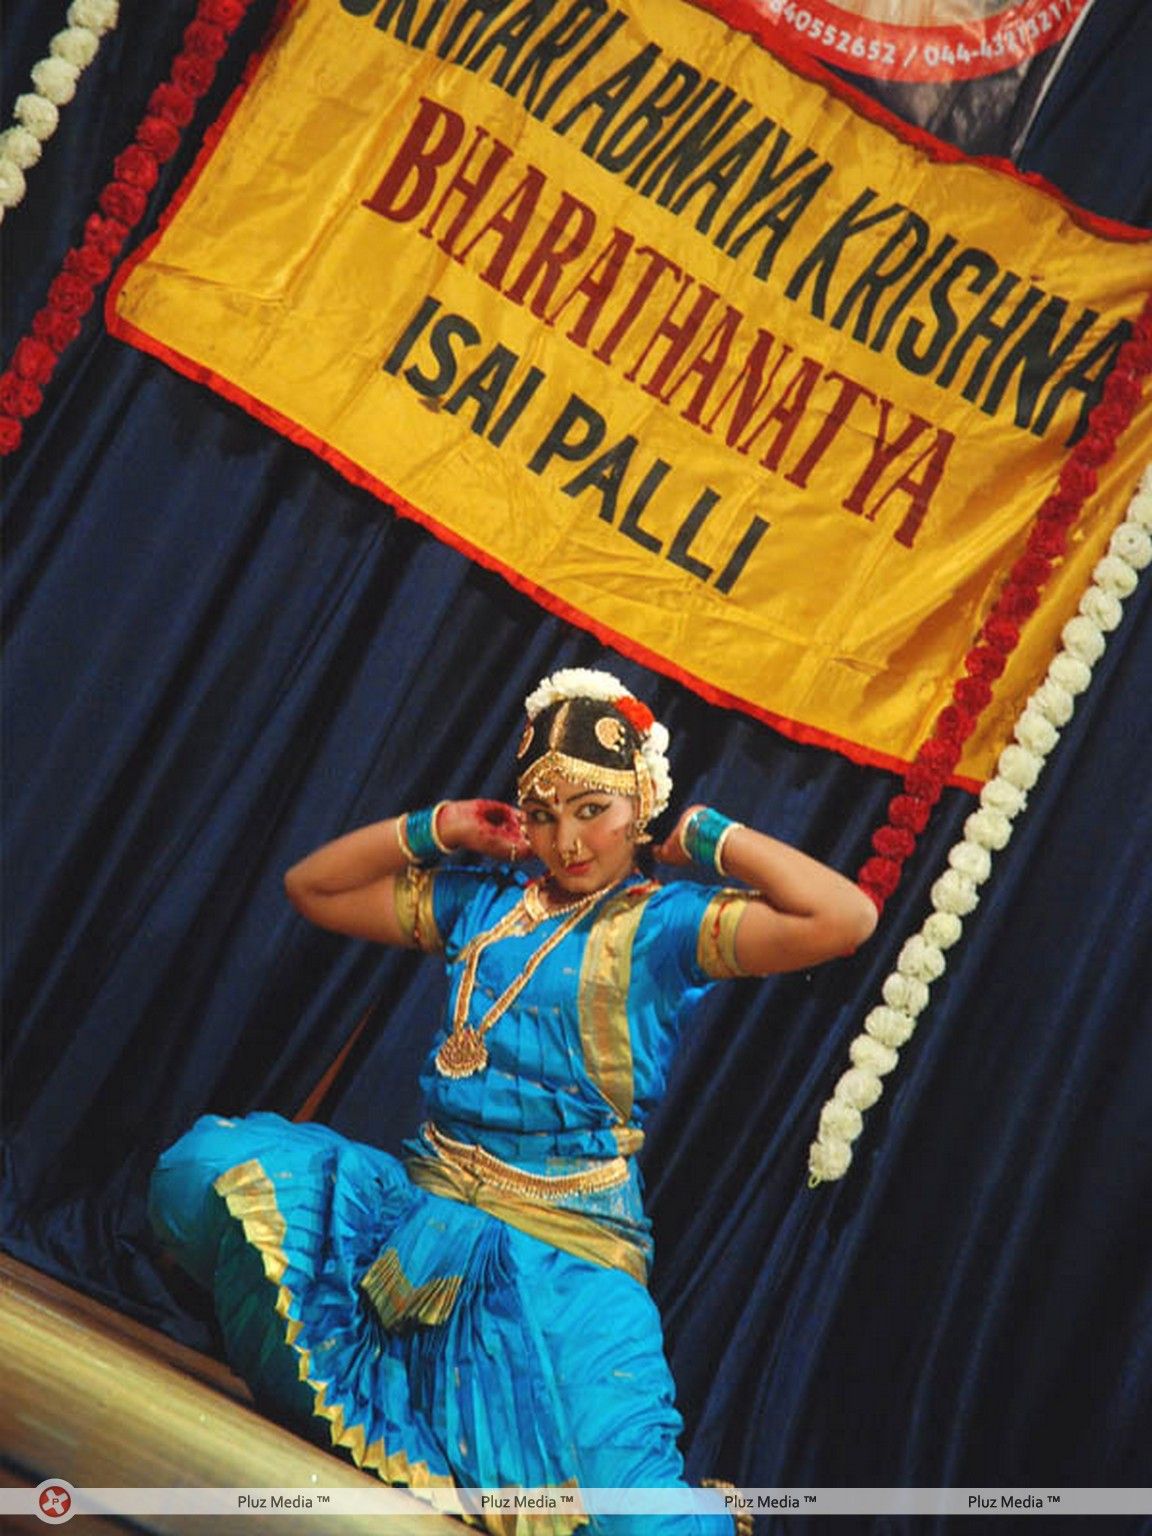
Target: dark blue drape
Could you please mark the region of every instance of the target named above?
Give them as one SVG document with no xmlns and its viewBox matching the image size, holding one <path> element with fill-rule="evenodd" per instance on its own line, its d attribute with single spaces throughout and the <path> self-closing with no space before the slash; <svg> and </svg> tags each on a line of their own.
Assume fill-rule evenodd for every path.
<svg viewBox="0 0 1152 1536">
<path fill-rule="evenodd" d="M 440 1006 L 434 966 L 310 930 L 286 908 L 280 872 L 319 841 L 361 822 L 446 795 L 510 792 L 521 697 L 558 664 L 610 664 L 672 728 L 678 800 L 706 799 L 851 871 L 862 863 L 895 781 L 780 737 L 613 657 L 221 400 L 105 336 L 95 313 L 69 353 L 7 477 L 5 593 L 5 1246 L 18 1255 L 201 1345 L 212 1338 L 203 1308 L 158 1269 L 142 1215 L 142 1190 L 154 1155 L 202 1110 L 297 1109 L 366 1013 L 368 1021 L 321 1113 L 342 1131 L 393 1148 L 415 1122 L 414 1077 Z M 1152 1433 L 1152 793 L 1150 598 L 1144 582 L 1013 838 L 842 1183 L 808 1190 L 805 1157 L 817 1114 L 967 812 L 969 797 L 947 793 L 873 944 L 835 967 L 714 993 L 689 1043 L 645 1159 L 659 1248 L 655 1282 L 686 1419 L 691 1471 L 761 1485 L 1147 1484 Z M 192 8 L 122 0 L 122 17 L 7 222 L 6 347 L 23 332 L 167 63 Z M 1096 6 L 1020 157 L 1097 211 L 1133 222 L 1152 220 L 1152 13 L 1120 1 Z M 59 22 L 54 7 L 25 5 L 10 24 L 4 117 Z M 210 118 L 270 14 L 266 0 L 245 24 L 197 128 Z M 165 175 L 151 218 L 187 164 L 188 152 Z"/>
</svg>

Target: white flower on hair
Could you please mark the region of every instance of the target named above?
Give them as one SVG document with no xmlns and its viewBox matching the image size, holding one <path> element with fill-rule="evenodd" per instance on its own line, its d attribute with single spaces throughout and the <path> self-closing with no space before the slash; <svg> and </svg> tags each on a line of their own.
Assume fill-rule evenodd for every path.
<svg viewBox="0 0 1152 1536">
<path fill-rule="evenodd" d="M 902 975 L 928 984 L 942 976 L 946 966 L 945 958 L 939 947 L 931 943 L 921 934 L 914 934 L 906 941 L 898 956 L 897 969 Z"/>
<path fill-rule="evenodd" d="M 1066 651 L 1060 651 L 1053 659 L 1049 666 L 1048 676 L 1075 697 L 1086 690 L 1091 680 L 1091 669 L 1081 660 Z"/>
<path fill-rule="evenodd" d="M 26 128 L 21 126 L 15 126 L 0 134 L 0 158 L 6 158 L 12 161 L 22 170 L 28 169 L 38 161 L 42 152 L 42 146 L 40 140 Z"/>
<path fill-rule="evenodd" d="M 598 669 L 569 668 L 560 670 L 541 681 L 527 698 L 524 706 L 529 720 L 533 720 L 546 709 L 566 699 L 585 698 L 611 703 L 623 698 L 636 698 L 614 674 Z M 667 806 L 670 800 L 673 784 L 666 752 L 670 741 L 668 730 L 656 720 L 640 735 L 640 752 L 652 783 L 653 793 L 653 816 L 659 815 Z"/>
<path fill-rule="evenodd" d="M 1093 574 L 1094 583 L 1122 600 L 1130 596 L 1138 583 L 1138 573 L 1130 563 L 1114 554 L 1107 554 L 1096 564 Z"/>
<path fill-rule="evenodd" d="M 871 1107 L 882 1095 L 883 1087 L 879 1077 L 868 1069 L 853 1067 L 844 1073 L 838 1081 L 833 1096 L 843 1102 L 861 1110 Z"/>
<path fill-rule="evenodd" d="M 854 1039 L 850 1048 L 850 1057 L 855 1067 L 882 1077 L 894 1070 L 898 1061 L 898 1052 L 890 1046 L 881 1042 L 868 1033 L 863 1033 Z"/>
<path fill-rule="evenodd" d="M 1022 812 L 1028 802 L 1025 790 L 998 773 L 983 786 L 980 795 L 980 801 L 983 808 L 999 812 L 1011 819 Z"/>
<path fill-rule="evenodd" d="M 953 947 L 959 940 L 962 934 L 962 924 L 960 919 L 954 912 L 934 911 L 924 922 L 921 931 L 927 941 L 943 951 Z"/>
<path fill-rule="evenodd" d="M 50 55 L 40 60 L 31 70 L 31 78 L 41 94 L 58 106 L 66 105 L 74 97 L 80 71 L 76 66 L 63 59 Z"/>
<path fill-rule="evenodd" d="M 1042 759 L 1051 753 L 1059 739 L 1059 733 L 1049 720 L 1030 702 L 1016 722 L 1013 733 L 1017 741 L 1024 747 Z"/>
<path fill-rule="evenodd" d="M 998 762 L 998 772 L 1008 783 L 1023 791 L 1030 790 L 1036 783 L 1043 766 L 1043 758 L 1025 746 L 1014 744 L 1010 744 L 1002 750 Z"/>
<path fill-rule="evenodd" d="M 928 987 L 923 980 L 894 971 L 886 978 L 882 988 L 882 995 L 886 1004 L 890 1007 L 914 1017 L 918 1015 L 928 1004 Z"/>
<path fill-rule="evenodd" d="M 1050 675 L 1041 682 L 1029 701 L 1029 707 L 1036 709 L 1055 726 L 1062 727 L 1069 723 L 1074 712 L 1075 702 L 1072 692 Z"/>
<path fill-rule="evenodd" d="M 1124 561 L 1137 570 L 1145 568 L 1152 560 L 1152 539 L 1143 527 L 1136 526 L 1132 523 L 1122 523 L 1113 534 L 1109 546 L 1109 552 Z"/>
<path fill-rule="evenodd" d="M 99 39 L 89 28 L 73 26 L 59 32 L 50 41 L 50 53 L 74 66 L 79 72 L 91 63 L 99 47 Z"/>
<path fill-rule="evenodd" d="M 983 807 L 966 819 L 964 826 L 965 841 L 991 850 L 1000 851 L 1005 847 L 1010 839 L 1012 830 L 1011 820 L 1002 811 Z"/>
</svg>

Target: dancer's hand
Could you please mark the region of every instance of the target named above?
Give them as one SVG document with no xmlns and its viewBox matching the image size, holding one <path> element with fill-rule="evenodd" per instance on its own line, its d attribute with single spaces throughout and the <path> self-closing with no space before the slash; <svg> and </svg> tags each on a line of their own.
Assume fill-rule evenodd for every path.
<svg viewBox="0 0 1152 1536">
<path fill-rule="evenodd" d="M 525 832 L 522 814 L 516 807 L 494 800 L 447 801 L 438 812 L 436 827 L 439 837 L 452 851 L 463 850 L 501 861 L 515 861 L 529 856 L 531 851 Z"/>
</svg>

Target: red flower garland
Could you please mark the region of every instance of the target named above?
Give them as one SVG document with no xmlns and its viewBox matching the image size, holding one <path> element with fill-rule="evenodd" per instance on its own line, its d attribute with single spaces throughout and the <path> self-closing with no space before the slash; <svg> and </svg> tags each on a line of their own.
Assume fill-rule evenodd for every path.
<svg viewBox="0 0 1152 1536">
<path fill-rule="evenodd" d="M 46 303 L 33 318 L 31 333 L 17 344 L 7 370 L 0 374 L 0 457 L 13 453 L 21 444 L 24 422 L 38 411 L 61 354 L 80 333 L 80 319 L 94 304 L 96 287 L 106 281 L 132 229 L 143 217 L 163 164 L 173 157 L 201 98 L 213 83 L 219 61 L 227 50 L 230 35 L 243 19 L 252 0 L 200 0 L 194 19 L 183 32 L 183 48 L 173 61 L 170 80 L 154 89 L 145 115 L 134 135 L 134 141 L 115 158 L 112 178 L 98 194 L 98 211 L 86 220 L 82 243 L 66 254 L 61 271 L 49 287 Z"/>
<path fill-rule="evenodd" d="M 613 707 L 631 723 L 639 735 L 643 736 L 652 726 L 655 718 L 649 707 L 640 700 L 629 696 L 623 696 L 613 701 Z"/>
<path fill-rule="evenodd" d="M 1056 560 L 1065 553 L 1070 530 L 1098 483 L 1097 470 L 1113 455 L 1119 435 L 1126 429 L 1142 396 L 1144 380 L 1152 370 L 1152 297 L 1150 293 L 1126 343 L 1121 347 L 1085 433 L 1062 464 L 1056 489 L 1040 506 L 1023 554 L 1018 558 L 963 663 L 965 675 L 954 684 L 951 703 L 940 710 L 931 732 L 904 776 L 902 790 L 889 803 L 887 821 L 871 837 L 874 853 L 858 871 L 857 881 L 881 911 L 900 882 L 902 868 L 958 760 L 962 746 L 992 698 L 991 683 L 1000 676 L 1020 639 L 1021 627 L 1037 607 Z"/>
</svg>

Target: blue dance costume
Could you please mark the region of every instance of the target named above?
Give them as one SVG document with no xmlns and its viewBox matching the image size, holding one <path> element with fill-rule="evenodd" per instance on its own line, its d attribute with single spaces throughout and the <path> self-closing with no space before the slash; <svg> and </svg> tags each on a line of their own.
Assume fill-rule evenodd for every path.
<svg viewBox="0 0 1152 1536">
<path fill-rule="evenodd" d="M 190 1273 L 213 1291 L 230 1358 L 265 1407 L 389 1481 L 411 1487 L 682 1487 L 672 1380 L 664 1359 L 659 1316 L 645 1286 L 652 1245 L 635 1159 L 646 1118 L 661 1097 L 682 1022 L 714 979 L 737 974 L 732 936 L 750 894 L 679 881 L 661 886 L 635 876 L 565 916 L 532 904 L 533 887 L 518 868 L 411 870 L 397 880 L 397 911 L 415 944 L 444 956 L 450 984 L 448 1018 L 420 1080 L 429 1117 L 400 1160 L 315 1124 L 295 1124 L 262 1112 L 235 1121 L 206 1116 L 163 1156 L 153 1180 L 151 1211 L 158 1234 Z M 660 1516 L 660 1532 L 730 1532 L 727 1516 Z M 486 1050 L 487 1064 L 462 1076 L 444 1075 L 460 1036 Z M 605 1519 L 612 1531 L 654 1529 L 653 1520 Z M 491 1530 L 513 1530 L 494 1515 Z"/>
</svg>

